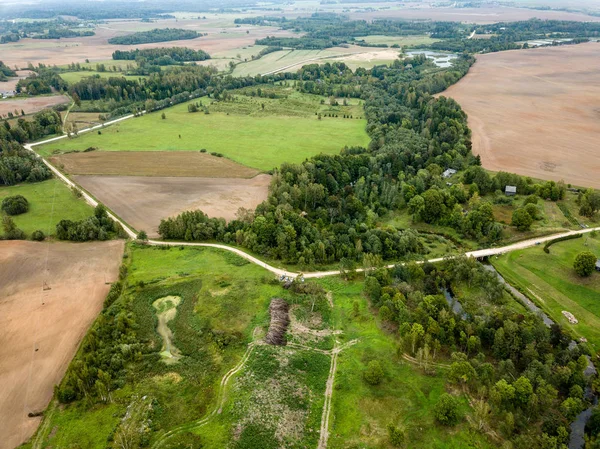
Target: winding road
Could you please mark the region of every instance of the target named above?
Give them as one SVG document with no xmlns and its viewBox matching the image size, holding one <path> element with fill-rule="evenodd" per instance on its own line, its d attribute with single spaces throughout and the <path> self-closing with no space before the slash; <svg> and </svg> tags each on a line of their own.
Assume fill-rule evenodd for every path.
<svg viewBox="0 0 600 449">
<path fill-rule="evenodd" d="M 262 267 L 279 277 L 284 276 L 296 277 L 300 274 L 291 272 L 283 268 L 275 267 L 240 249 L 223 244 L 188 242 L 172 242 L 156 240 L 148 240 L 146 244 L 154 246 L 178 246 L 205 247 L 221 249 L 234 253 L 250 262 Z M 532 239 L 524 240 L 510 245 L 479 250 L 464 253 L 466 257 L 480 258 L 502 254 L 535 246 L 557 238 L 577 234 L 583 234 L 595 231 L 600 231 L 600 227 L 577 230 L 573 230 Z M 97 206 L 99 202 L 44 158 L 33 151 L 33 147 L 67 138 L 68 134 L 37 142 L 24 145 L 25 149 L 33 152 L 53 173 L 59 179 L 69 187 L 80 191 L 84 200 L 93 207 Z M 105 127 L 134 117 L 133 113 L 127 116 L 78 131 L 81 134 Z M 304 278 L 320 278 L 339 275 L 341 270 L 332 270 L 330 271 L 323 271 L 303 273 Z M 129 238 L 135 239 L 137 235 L 125 222 L 109 211 L 108 215 L 122 226 Z M 433 263 L 442 262 L 446 258 L 434 258 L 427 261 Z M 364 272 L 364 269 L 357 269 L 356 272 Z M 395 263 L 387 266 L 389 268 L 394 267 Z"/>
</svg>

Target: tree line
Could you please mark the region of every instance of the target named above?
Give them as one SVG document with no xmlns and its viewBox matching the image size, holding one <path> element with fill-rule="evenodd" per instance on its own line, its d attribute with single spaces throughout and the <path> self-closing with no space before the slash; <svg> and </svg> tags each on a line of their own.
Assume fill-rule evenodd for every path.
<svg viewBox="0 0 600 449">
<path fill-rule="evenodd" d="M 173 28 L 158 29 L 133 33 L 128 35 L 114 37 L 108 40 L 109 44 L 116 45 L 136 45 L 148 43 L 165 42 L 169 41 L 194 39 L 200 36 L 196 31 Z"/>
<path fill-rule="evenodd" d="M 169 48 L 165 48 L 139 49 L 127 51 L 116 50 L 112 55 L 112 60 L 135 60 L 142 65 L 146 63 L 156 65 L 182 65 L 184 62 L 199 61 L 210 59 L 209 54 L 201 50 L 193 50 L 188 48 L 178 47 L 173 47 Z"/>
</svg>

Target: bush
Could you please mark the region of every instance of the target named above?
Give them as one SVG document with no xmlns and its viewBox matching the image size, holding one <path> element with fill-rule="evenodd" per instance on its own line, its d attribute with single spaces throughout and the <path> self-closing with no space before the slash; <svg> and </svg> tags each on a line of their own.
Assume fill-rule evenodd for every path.
<svg viewBox="0 0 600 449">
<path fill-rule="evenodd" d="M 383 379 L 384 374 L 380 364 L 378 361 L 370 361 L 364 373 L 364 380 L 369 384 L 374 386 L 380 384 Z"/>
<path fill-rule="evenodd" d="M 395 447 L 401 447 L 404 443 L 406 439 L 406 432 L 402 429 L 390 423 L 387 428 L 388 430 L 388 434 L 391 445 Z"/>
<path fill-rule="evenodd" d="M 21 195 L 16 195 L 7 197 L 2 201 L 1 208 L 5 213 L 12 216 L 22 214 L 29 210 L 29 204 L 26 198 Z"/>
<path fill-rule="evenodd" d="M 2 219 L 2 223 L 4 231 L 4 238 L 8 240 L 21 240 L 25 239 L 25 233 L 21 230 L 17 228 L 14 222 L 10 216 L 4 215 Z"/>
<path fill-rule="evenodd" d="M 577 274 L 582 277 L 586 277 L 591 275 L 595 268 L 597 258 L 591 251 L 585 251 L 578 254 L 574 262 L 574 268 Z"/>
<path fill-rule="evenodd" d="M 146 232 L 142 230 L 137 235 L 137 240 L 146 241 L 148 240 L 148 237 Z"/>
<path fill-rule="evenodd" d="M 40 230 L 37 230 L 32 233 L 32 240 L 39 241 L 43 241 L 46 237 L 44 232 Z"/>
<path fill-rule="evenodd" d="M 441 395 L 439 400 L 434 409 L 434 415 L 437 421 L 442 424 L 450 426 L 457 424 L 460 418 L 459 407 L 459 403 L 457 399 L 449 394 L 445 393 Z"/>
<path fill-rule="evenodd" d="M 525 208 L 520 208 L 515 210 L 512 216 L 512 220 L 511 224 L 516 227 L 520 231 L 528 231 L 533 223 L 533 219 L 529 213 Z"/>
</svg>

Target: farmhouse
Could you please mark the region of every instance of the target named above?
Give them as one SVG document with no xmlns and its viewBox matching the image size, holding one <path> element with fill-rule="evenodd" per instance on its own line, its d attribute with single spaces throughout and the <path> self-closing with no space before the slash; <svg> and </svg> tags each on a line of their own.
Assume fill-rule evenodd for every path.
<svg viewBox="0 0 600 449">
<path fill-rule="evenodd" d="M 448 168 L 450 169 L 445 170 L 442 174 L 443 178 L 448 178 L 455 174 L 458 171 Z"/>
<path fill-rule="evenodd" d="M 515 186 L 511 186 L 507 185 L 505 189 L 505 194 L 509 196 L 513 196 L 516 195 L 517 191 L 517 187 Z"/>
</svg>

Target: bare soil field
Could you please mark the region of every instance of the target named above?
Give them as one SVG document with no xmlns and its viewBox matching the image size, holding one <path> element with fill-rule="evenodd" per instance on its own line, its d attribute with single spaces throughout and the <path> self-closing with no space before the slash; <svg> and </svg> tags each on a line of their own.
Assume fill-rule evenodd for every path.
<svg viewBox="0 0 600 449">
<path fill-rule="evenodd" d="M 481 24 L 501 22 L 522 21 L 534 18 L 546 20 L 562 20 L 594 22 L 600 21 L 600 17 L 587 15 L 582 13 L 561 11 L 539 10 L 497 6 L 499 7 L 465 8 L 437 7 L 389 9 L 384 11 L 364 12 L 354 12 L 349 15 L 351 19 L 360 19 L 367 20 L 386 19 L 423 20 L 464 22 Z"/>
<path fill-rule="evenodd" d="M 23 39 L 16 43 L 6 44 L 2 46 L 3 53 L 2 60 L 11 67 L 17 66 L 25 68 L 30 61 L 34 66 L 40 63 L 50 65 L 64 65 L 76 62 L 82 63 L 88 58 L 90 62 L 110 60 L 115 49 L 128 50 L 161 47 L 185 47 L 195 49 L 201 49 L 211 54 L 239 48 L 254 44 L 255 40 L 269 36 L 291 36 L 292 32 L 279 30 L 274 27 L 254 27 L 249 25 L 236 28 L 232 21 L 220 27 L 208 20 L 184 20 L 166 19 L 150 23 L 145 23 L 129 21 L 112 21 L 98 26 L 95 30 L 96 36 L 61 39 L 57 40 L 45 40 Z M 108 45 L 108 39 L 138 31 L 167 27 L 189 29 L 209 34 L 196 39 L 136 45 Z"/>
<path fill-rule="evenodd" d="M 74 180 L 112 210 L 136 230 L 145 230 L 151 238 L 158 236 L 158 229 L 161 219 L 175 216 L 185 211 L 200 209 L 210 217 L 220 217 L 229 220 L 233 220 L 239 208 L 253 209 L 267 198 L 270 175 L 262 174 L 251 179 L 231 178 L 192 178 L 170 177 L 108 176 L 73 176 Z"/>
<path fill-rule="evenodd" d="M 22 109 L 27 114 L 35 113 L 47 108 L 60 104 L 69 103 L 69 97 L 62 95 L 54 95 L 52 96 L 45 96 L 25 98 L 13 98 L 0 101 L 0 115 L 6 115 L 10 112 L 14 113 L 16 111 L 20 114 Z"/>
<path fill-rule="evenodd" d="M 2 92 L 11 93 L 15 91 L 17 85 L 20 80 L 28 77 L 32 72 L 28 70 L 22 70 L 16 72 L 18 77 L 12 77 L 7 80 L 9 81 L 0 82 L 0 93 Z"/>
<path fill-rule="evenodd" d="M 580 186 L 600 188 L 600 81 L 600 43 L 589 43 L 580 45 L 522 50 L 480 55 L 467 76 L 444 92 L 445 96 L 454 98 L 468 114 L 470 126 L 473 132 L 473 152 L 480 155 L 485 168 L 496 171 L 504 170 L 542 179 L 561 180 Z"/>
<path fill-rule="evenodd" d="M 108 175 L 141 176 L 184 177 L 227 178 L 251 178 L 259 174 L 258 170 L 244 166 L 224 157 L 216 157 L 206 153 L 185 151 L 143 152 L 109 152 L 95 151 L 80 153 L 70 153 L 48 158 L 52 163 L 62 168 L 65 172 L 75 175 Z"/>
<path fill-rule="evenodd" d="M 43 411 L 53 396 L 53 388 L 62 378 L 82 338 L 99 312 L 110 287 L 108 283 L 117 280 L 124 245 L 123 241 L 84 243 L 40 243 L 21 241 L 2 241 L 0 245 L 0 361 L 0 423 L 0 449 L 12 449 L 27 440 L 35 431 L 42 418 L 29 418 L 27 413 Z M 45 281 L 50 290 L 42 289 Z"/>
</svg>

